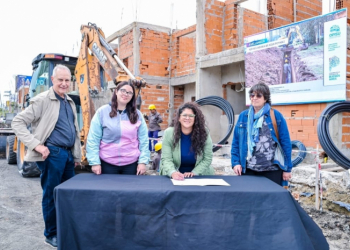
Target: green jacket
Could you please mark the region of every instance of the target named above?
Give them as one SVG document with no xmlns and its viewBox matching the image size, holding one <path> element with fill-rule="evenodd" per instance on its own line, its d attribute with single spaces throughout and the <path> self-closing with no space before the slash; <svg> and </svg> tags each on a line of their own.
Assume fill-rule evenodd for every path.
<svg viewBox="0 0 350 250">
<path fill-rule="evenodd" d="M 174 150 L 173 146 L 174 132 L 174 127 L 168 127 L 164 132 L 162 144 L 162 151 L 160 171 L 160 175 L 167 175 L 171 178 L 172 173 L 177 172 L 181 164 L 181 147 L 180 149 L 181 142 L 181 138 Z M 192 172 L 196 175 L 214 175 L 214 170 L 211 166 L 212 159 L 213 155 L 212 149 L 213 147 L 211 138 L 208 132 L 208 134 L 204 149 L 203 154 L 197 157 L 195 167 Z"/>
</svg>

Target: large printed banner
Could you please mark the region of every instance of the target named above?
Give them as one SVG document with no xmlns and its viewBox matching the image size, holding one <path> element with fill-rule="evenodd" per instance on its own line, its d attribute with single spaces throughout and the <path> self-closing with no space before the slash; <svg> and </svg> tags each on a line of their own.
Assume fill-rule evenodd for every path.
<svg viewBox="0 0 350 250">
<path fill-rule="evenodd" d="M 317 17 L 250 36 L 244 38 L 245 62 L 246 104 L 250 104 L 248 93 L 251 87 L 258 83 L 262 82 L 269 85 L 271 93 L 271 100 L 274 105 L 303 103 L 326 102 L 342 101 L 346 100 L 346 75 L 347 33 L 347 14 L 346 9 L 342 9 L 322 16 Z"/>
<path fill-rule="evenodd" d="M 33 77 L 29 76 L 21 75 L 17 75 L 16 78 L 16 92 L 20 89 L 24 87 L 25 87 L 25 88 L 30 86 L 31 78 Z"/>
</svg>

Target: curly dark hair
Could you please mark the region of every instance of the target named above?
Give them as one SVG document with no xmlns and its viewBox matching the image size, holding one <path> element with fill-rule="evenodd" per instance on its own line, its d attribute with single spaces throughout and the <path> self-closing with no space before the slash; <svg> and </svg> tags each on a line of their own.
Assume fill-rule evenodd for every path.
<svg viewBox="0 0 350 250">
<path fill-rule="evenodd" d="M 112 109 L 109 115 L 112 118 L 118 115 L 118 106 L 117 97 L 116 93 L 124 86 L 127 85 L 131 87 L 133 91 L 133 95 L 131 100 L 127 103 L 126 107 L 126 111 L 129 119 L 132 124 L 135 124 L 138 120 L 138 115 L 136 107 L 136 101 L 135 90 L 134 85 L 133 85 L 131 80 L 127 81 L 123 81 L 119 83 L 113 93 L 113 94 L 111 102 L 111 107 Z"/>
<path fill-rule="evenodd" d="M 267 101 L 265 102 L 271 105 L 269 106 L 273 105 L 271 103 L 271 96 L 269 88 L 269 86 L 264 83 L 260 82 L 259 83 L 253 86 L 249 91 L 249 95 L 250 95 L 255 92 L 263 95 L 265 100 Z"/>
<path fill-rule="evenodd" d="M 204 116 L 197 103 L 191 102 L 187 102 L 179 107 L 177 110 L 173 120 L 170 126 L 174 128 L 174 139 L 173 143 L 174 149 L 178 143 L 181 137 L 181 124 L 179 121 L 181 115 L 185 109 L 191 109 L 195 115 L 192 133 L 191 138 L 191 148 L 195 155 L 195 156 L 203 154 L 205 143 L 208 135 L 208 131 L 206 127 L 205 120 Z"/>
</svg>

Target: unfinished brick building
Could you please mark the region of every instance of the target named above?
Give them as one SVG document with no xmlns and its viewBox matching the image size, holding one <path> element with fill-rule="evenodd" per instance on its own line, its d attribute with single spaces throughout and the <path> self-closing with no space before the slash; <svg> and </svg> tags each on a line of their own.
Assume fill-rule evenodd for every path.
<svg viewBox="0 0 350 250">
<path fill-rule="evenodd" d="M 320 15 L 336 9 L 346 8 L 350 9 L 350 0 L 337 1 L 329 0 L 287 0 L 283 1 L 271 0 L 260 1 L 256 0 L 228 0 L 224 1 L 212 0 L 197 0 L 197 24 L 182 30 L 173 30 L 169 28 L 137 22 L 131 24 L 108 37 L 108 42 L 112 42 L 118 39 L 118 46 L 119 56 L 134 74 L 142 77 L 148 82 L 150 87 L 143 90 L 143 101 L 142 112 L 148 112 L 147 108 L 149 104 L 155 104 L 159 112 L 164 115 L 163 130 L 167 127 L 175 110 L 181 103 L 198 99 L 210 95 L 220 96 L 228 100 L 233 107 L 236 115 L 246 108 L 245 104 L 244 83 L 244 57 L 243 44 L 243 37 Z M 317 133 L 317 123 L 320 115 L 328 103 L 274 106 L 277 110 L 281 111 L 286 119 L 292 139 L 302 141 L 306 146 L 315 148 L 319 143 Z M 349 156 L 350 148 L 350 114 L 344 113 L 337 117 L 333 124 L 333 139 Z M 206 106 L 202 108 L 206 115 L 214 143 L 226 132 L 227 122 L 224 115 L 216 107 Z M 350 10 L 348 12 L 347 82 L 346 87 L 347 100 L 350 100 L 350 51 L 349 38 Z"/>
</svg>

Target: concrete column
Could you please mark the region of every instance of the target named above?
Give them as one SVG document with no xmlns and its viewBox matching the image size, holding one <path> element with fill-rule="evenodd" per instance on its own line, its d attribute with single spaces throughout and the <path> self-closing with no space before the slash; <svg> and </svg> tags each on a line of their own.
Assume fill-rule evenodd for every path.
<svg viewBox="0 0 350 250">
<path fill-rule="evenodd" d="M 238 45 L 239 47 L 244 45 L 243 42 L 243 15 L 244 9 L 242 7 L 238 6 L 237 5 L 238 11 L 238 19 L 237 23 L 238 22 L 237 26 L 238 40 Z"/>
<path fill-rule="evenodd" d="M 133 29 L 133 56 L 134 62 L 133 69 L 133 73 L 135 77 L 140 75 L 139 65 L 140 63 L 140 50 L 139 41 L 141 33 L 140 34 L 140 29 L 137 24 L 136 24 L 134 28 Z"/>
<path fill-rule="evenodd" d="M 196 28 L 196 81 L 195 86 L 196 100 L 200 98 L 201 98 L 201 72 L 204 71 L 200 68 L 200 64 L 198 61 L 200 57 L 205 55 L 206 53 L 206 49 L 205 28 L 204 26 L 205 22 L 205 4 L 206 0 L 195 0 L 197 1 L 196 10 L 196 19 L 197 23 Z"/>
<path fill-rule="evenodd" d="M 173 117 L 174 115 L 174 87 L 169 84 L 169 110 L 168 123 L 170 126 Z"/>
<path fill-rule="evenodd" d="M 205 26 L 204 28 L 205 20 L 205 4 L 206 0 L 195 0 L 197 1 L 196 10 L 196 22 L 197 20 L 196 29 L 196 57 L 198 57 L 202 56 L 206 54 L 206 49 L 205 30 Z"/>
</svg>

